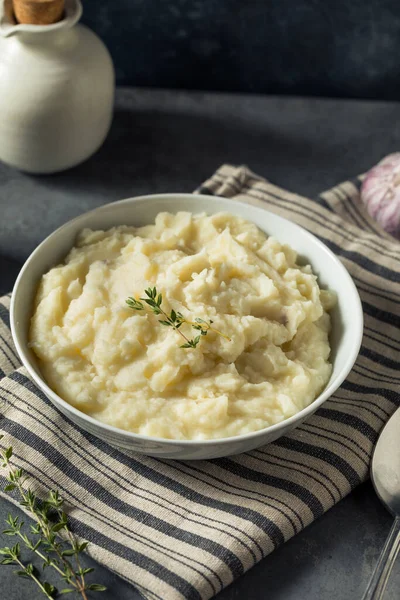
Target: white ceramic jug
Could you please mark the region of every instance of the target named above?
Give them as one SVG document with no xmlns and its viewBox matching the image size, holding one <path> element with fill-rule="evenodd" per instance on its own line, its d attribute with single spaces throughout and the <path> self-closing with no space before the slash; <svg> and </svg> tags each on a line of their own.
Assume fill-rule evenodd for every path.
<svg viewBox="0 0 400 600">
<path fill-rule="evenodd" d="M 105 139 L 111 123 L 114 93 L 114 71 L 111 57 L 101 40 L 88 28 L 77 23 L 83 13 L 80 0 L 65 0 L 64 19 L 51 25 L 16 24 L 4 6 L 4 0 L 0 0 L 0 160 L 19 169 L 33 173 L 51 173 L 69 168 L 83 161 L 96 151 Z"/>
</svg>

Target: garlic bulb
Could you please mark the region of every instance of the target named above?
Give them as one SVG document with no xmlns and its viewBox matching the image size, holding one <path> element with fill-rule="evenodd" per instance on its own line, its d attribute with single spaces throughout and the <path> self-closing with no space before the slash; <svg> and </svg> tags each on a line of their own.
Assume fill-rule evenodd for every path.
<svg viewBox="0 0 400 600">
<path fill-rule="evenodd" d="M 369 213 L 382 227 L 386 231 L 400 240 L 400 151 L 387 156 L 368 172 L 361 186 L 361 198 Z"/>
</svg>

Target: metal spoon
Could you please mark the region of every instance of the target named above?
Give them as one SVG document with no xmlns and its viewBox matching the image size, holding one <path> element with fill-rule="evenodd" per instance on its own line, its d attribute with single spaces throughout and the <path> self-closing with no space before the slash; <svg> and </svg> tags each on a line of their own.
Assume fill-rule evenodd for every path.
<svg viewBox="0 0 400 600">
<path fill-rule="evenodd" d="M 371 470 L 371 478 L 375 489 L 378 496 L 395 518 L 394 522 L 369 583 L 362 600 L 378 600 L 382 598 L 394 563 L 400 548 L 400 409 L 398 409 L 390 419 L 384 428 L 379 438 L 374 452 Z"/>
</svg>

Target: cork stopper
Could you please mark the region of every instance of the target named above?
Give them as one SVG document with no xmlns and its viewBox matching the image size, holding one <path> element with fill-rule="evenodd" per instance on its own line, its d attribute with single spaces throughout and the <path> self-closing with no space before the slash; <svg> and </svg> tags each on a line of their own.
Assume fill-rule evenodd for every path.
<svg viewBox="0 0 400 600">
<path fill-rule="evenodd" d="M 24 24 L 47 25 L 55 23 L 61 20 L 64 15 L 64 0 L 13 0 L 13 9 L 15 18 L 18 23 Z"/>
</svg>

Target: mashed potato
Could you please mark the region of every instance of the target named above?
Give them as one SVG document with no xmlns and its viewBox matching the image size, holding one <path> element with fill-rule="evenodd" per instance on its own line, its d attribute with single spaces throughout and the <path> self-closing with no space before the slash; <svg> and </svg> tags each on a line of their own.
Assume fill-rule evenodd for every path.
<svg viewBox="0 0 400 600">
<path fill-rule="evenodd" d="M 329 310 L 335 302 L 334 293 L 320 289 L 310 266 L 297 266 L 295 250 L 262 233 L 253 223 L 223 212 L 210 216 L 181 212 L 177 214 L 159 213 L 154 224 L 138 228 L 122 226 L 105 231 L 83 230 L 63 264 L 51 269 L 41 280 L 31 322 L 30 343 L 40 362 L 42 373 L 53 390 L 73 406 L 101 421 L 119 428 L 151 436 L 176 439 L 207 439 L 238 435 L 264 428 L 290 417 L 311 403 L 330 379 Z M 168 314 L 173 309 L 192 322 L 196 317 L 213 322 L 213 326 L 230 339 L 211 331 L 202 337 L 196 348 L 181 348 L 182 339 L 176 331 L 159 323 L 160 318 L 147 309 L 135 312 L 125 304 L 129 296 L 140 298 L 148 286 L 156 286 L 163 296 L 162 307 Z M 189 339 L 197 333 L 186 322 L 180 329 Z"/>
</svg>

